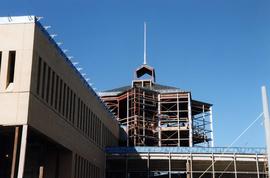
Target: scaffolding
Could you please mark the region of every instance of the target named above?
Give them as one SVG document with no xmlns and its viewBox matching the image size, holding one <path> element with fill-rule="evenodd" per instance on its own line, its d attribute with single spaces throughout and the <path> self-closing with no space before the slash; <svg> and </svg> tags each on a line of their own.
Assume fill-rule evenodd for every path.
<svg viewBox="0 0 270 178">
<path fill-rule="evenodd" d="M 155 84 L 148 80 L 134 80 L 132 86 L 128 89 L 116 94 L 111 92 L 103 93 L 101 97 L 102 99 L 109 109 L 116 117 L 122 128 L 125 130 L 127 139 L 126 142 L 126 146 L 178 146 L 191 147 L 195 145 L 202 146 L 212 146 L 214 145 L 209 143 L 213 141 L 212 126 L 212 105 L 191 99 L 191 92 L 170 90 L 157 90 Z"/>
<path fill-rule="evenodd" d="M 112 147 L 106 149 L 107 155 L 107 177 L 114 178 L 144 178 L 146 177 L 150 178 L 154 177 L 159 178 L 175 178 L 173 177 L 182 178 L 230 178 L 267 178 L 268 169 L 267 168 L 267 157 L 265 154 L 266 149 L 260 148 L 240 148 L 212 147 L 208 148 L 196 147 L 191 148 L 183 147 L 135 147 L 131 148 L 123 147 Z M 122 168 L 118 166 L 122 164 Z"/>
</svg>

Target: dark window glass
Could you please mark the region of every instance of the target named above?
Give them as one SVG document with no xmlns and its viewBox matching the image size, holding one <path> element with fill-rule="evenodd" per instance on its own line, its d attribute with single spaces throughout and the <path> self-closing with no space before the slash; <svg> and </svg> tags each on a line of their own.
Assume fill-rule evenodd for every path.
<svg viewBox="0 0 270 178">
<path fill-rule="evenodd" d="M 9 54 L 8 69 L 7 84 L 13 83 L 14 81 L 15 64 L 16 53 L 15 51 L 10 51 Z"/>
<path fill-rule="evenodd" d="M 47 82 L 46 87 L 46 101 L 48 104 L 49 100 L 50 88 L 51 74 L 51 69 L 48 65 L 47 81 L 46 79 Z"/>
<path fill-rule="evenodd" d="M 59 93 L 58 95 L 59 91 L 58 92 L 59 88 L 59 77 L 60 76 L 56 75 L 56 86 L 55 99 L 55 104 L 54 102 L 56 111 L 58 108 L 58 97 Z"/>
<path fill-rule="evenodd" d="M 73 99 L 73 108 L 72 119 L 72 123 L 75 124 L 75 115 L 76 101 L 75 103 L 76 99 L 76 95 L 74 92 Z"/>
<path fill-rule="evenodd" d="M 1 75 L 1 70 L 2 58 L 2 52 L 0 52 L 0 77 Z"/>
<path fill-rule="evenodd" d="M 42 91 L 41 95 L 44 100 L 45 88 L 45 84 L 46 76 L 47 66 L 46 62 L 43 62 L 43 67 L 42 80 L 41 93 Z"/>
<path fill-rule="evenodd" d="M 66 107 L 65 109 L 66 101 L 66 85 L 64 82 L 63 93 L 63 97 L 62 110 L 62 115 L 65 116 L 65 111 Z"/>
<path fill-rule="evenodd" d="M 77 112 L 77 128 L 79 128 L 80 120 L 80 113 L 81 103 L 80 98 L 78 98 L 78 102 L 76 103 L 78 103 Z"/>
<path fill-rule="evenodd" d="M 37 86 L 36 91 L 39 96 L 40 87 L 40 83 L 41 71 L 42 60 L 41 57 L 39 57 L 38 62 L 38 69 L 37 73 L 38 71 L 37 76 Z"/>
<path fill-rule="evenodd" d="M 53 101 L 54 97 L 54 95 L 55 91 L 54 93 L 55 85 L 55 73 L 56 72 L 52 71 L 52 80 L 51 87 L 51 91 L 50 95 L 51 93 L 50 100 L 50 105 L 53 106 L 53 102 L 54 100 Z"/>
<path fill-rule="evenodd" d="M 65 115 L 68 120 L 69 120 L 69 114 L 68 116 L 69 113 L 69 109 L 70 111 L 69 106 L 69 102 L 70 104 L 69 98 L 70 100 L 69 94 L 70 96 L 70 90 L 68 86 L 67 85 L 66 94 L 66 99 L 67 97 L 66 106 L 66 110 Z"/>
<path fill-rule="evenodd" d="M 62 106 L 61 108 L 62 104 L 62 87 L 63 89 L 62 85 L 63 87 L 63 82 L 61 78 L 60 80 L 60 84 L 59 93 L 59 97 L 58 110 L 60 114 L 61 112 Z"/>
</svg>

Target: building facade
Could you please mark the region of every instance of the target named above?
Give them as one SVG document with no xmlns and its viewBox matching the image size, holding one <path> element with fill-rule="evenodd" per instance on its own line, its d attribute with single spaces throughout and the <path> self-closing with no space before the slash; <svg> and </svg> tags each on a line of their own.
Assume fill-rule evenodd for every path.
<svg viewBox="0 0 270 178">
<path fill-rule="evenodd" d="M 6 17 L 0 18 L 0 114 L 0 177 L 37 178 L 73 178 L 92 177 L 99 178 L 105 176 L 106 158 L 104 150 L 105 146 L 118 146 L 119 129 L 117 121 L 113 119 L 113 117 L 93 90 L 84 79 L 57 44 L 40 23 L 35 16 L 21 16 L 19 17 Z"/>
<path fill-rule="evenodd" d="M 208 178 L 212 177 L 241 178 L 267 178 L 268 166 L 264 148 L 220 148 L 214 147 L 212 104 L 193 99 L 190 92 L 175 87 L 167 86 L 156 83 L 155 69 L 145 63 L 135 71 L 134 79 L 130 85 L 102 92 L 97 95 L 56 42 L 53 39 L 35 16 L 22 16 L 18 17 L 0 17 L 0 178 L 106 178 Z"/>
<path fill-rule="evenodd" d="M 193 99 L 190 91 L 185 91 L 175 87 L 158 84 L 155 79 L 155 72 L 154 68 L 146 64 L 144 64 L 135 71 L 134 78 L 131 85 L 101 92 L 99 94 L 108 107 L 114 114 L 127 136 L 126 146 L 176 146 L 180 147 L 207 146 L 214 146 L 213 133 L 212 104 Z"/>
</svg>

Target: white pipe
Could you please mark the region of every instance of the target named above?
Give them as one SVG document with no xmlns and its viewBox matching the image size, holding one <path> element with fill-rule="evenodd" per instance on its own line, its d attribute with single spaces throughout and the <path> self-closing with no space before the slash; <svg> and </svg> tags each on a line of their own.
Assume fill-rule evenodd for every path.
<svg viewBox="0 0 270 178">
<path fill-rule="evenodd" d="M 270 124 L 269 111 L 268 100 L 266 88 L 264 85 L 262 88 L 262 99 L 263 105 L 264 119 L 265 131 L 266 143 L 268 159 L 268 175 L 270 178 L 270 173 L 269 169 L 270 163 Z"/>
</svg>

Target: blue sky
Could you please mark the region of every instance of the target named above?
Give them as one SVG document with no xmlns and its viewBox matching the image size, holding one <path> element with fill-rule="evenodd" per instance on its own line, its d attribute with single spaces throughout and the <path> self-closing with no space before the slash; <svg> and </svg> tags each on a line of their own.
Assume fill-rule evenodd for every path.
<svg viewBox="0 0 270 178">
<path fill-rule="evenodd" d="M 182 89 L 191 90 L 193 98 L 213 103 L 215 138 L 216 146 L 228 146 L 262 111 L 260 90 L 262 85 L 267 85 L 270 93 L 269 67 L 270 63 L 270 1 L 266 0 L 163 0 L 73 0 L 67 1 L 53 0 L 2 0 L 0 8 L 0 16 L 32 14 L 45 17 L 41 22 L 45 25 L 52 25 L 50 32 L 58 34 L 56 40 L 64 43 L 63 48 L 69 49 L 69 55 L 74 56 L 74 60 L 78 61 L 98 90 L 104 90 L 130 84 L 133 77 L 133 72 L 143 61 L 143 22 L 147 21 L 148 31 L 148 63 L 156 69 L 157 81 L 158 83 L 176 86 Z M 265 146 L 264 129 L 261 119 L 233 146 Z"/>
</svg>

